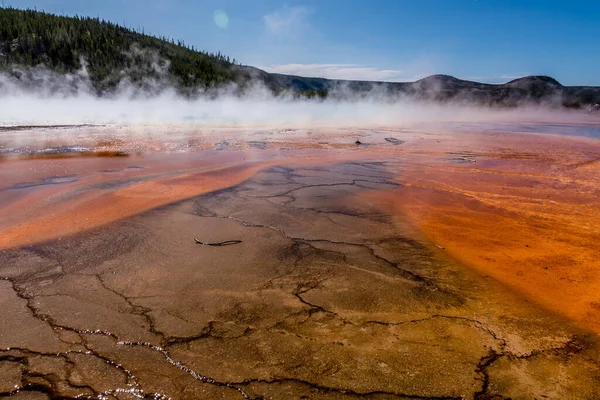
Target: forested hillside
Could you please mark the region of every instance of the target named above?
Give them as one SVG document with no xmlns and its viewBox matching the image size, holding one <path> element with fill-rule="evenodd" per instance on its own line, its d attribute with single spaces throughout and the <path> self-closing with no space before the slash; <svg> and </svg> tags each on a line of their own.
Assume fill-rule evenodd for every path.
<svg viewBox="0 0 600 400">
<path fill-rule="evenodd" d="M 486 84 L 462 80 L 446 75 L 433 75 L 415 82 L 379 82 L 334 80 L 315 77 L 304 77 L 269 73 L 253 67 L 240 65 L 230 58 L 219 53 L 214 54 L 201 51 L 173 39 L 153 37 L 97 18 L 59 16 L 31 10 L 0 8 L 0 71 L 10 76 L 19 84 L 35 90 L 39 85 L 39 75 L 46 75 L 47 70 L 52 71 L 54 77 L 69 76 L 53 85 L 49 92 L 64 91 L 65 82 L 72 86 L 79 79 L 91 84 L 91 89 L 99 95 L 112 94 L 122 82 L 132 83 L 125 87 L 147 89 L 144 93 L 159 93 L 163 90 L 175 88 L 180 94 L 194 96 L 209 89 L 235 84 L 235 94 L 242 94 L 247 89 L 262 85 L 276 95 L 283 94 L 306 98 L 348 100 L 370 97 L 386 101 L 405 99 L 443 103 L 449 102 L 499 107 L 515 107 L 525 104 L 539 104 L 549 106 L 579 108 L 600 102 L 600 87 L 568 87 L 549 77 L 541 76 L 530 76 L 502 84 Z M 77 79 L 73 79 L 67 74 L 74 74 Z M 81 71 L 88 72 L 82 76 Z"/>
<path fill-rule="evenodd" d="M 193 49 L 180 42 L 150 36 L 124 28 L 110 22 L 95 18 L 58 16 L 29 10 L 20 10 L 3 7 L 0 11 L 0 68 L 6 69 L 14 65 L 43 66 L 60 73 L 71 73 L 80 69 L 82 60 L 87 63 L 87 69 L 92 82 L 100 92 L 117 84 L 123 76 L 123 70 L 133 82 L 150 77 L 157 77 L 163 69 L 168 70 L 170 78 L 183 87 L 207 87 L 233 81 L 244 76 L 236 76 L 236 70 L 232 68 L 234 61 L 220 54 L 211 54 Z"/>
</svg>

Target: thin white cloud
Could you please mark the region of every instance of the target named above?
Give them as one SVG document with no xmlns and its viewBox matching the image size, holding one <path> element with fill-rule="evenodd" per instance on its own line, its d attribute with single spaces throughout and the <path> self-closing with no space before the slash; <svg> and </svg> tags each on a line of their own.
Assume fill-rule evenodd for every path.
<svg viewBox="0 0 600 400">
<path fill-rule="evenodd" d="M 500 75 L 500 76 L 496 78 L 501 79 L 508 79 L 510 80 L 519 78 L 524 76 L 526 75 L 519 75 L 509 74 Z"/>
<path fill-rule="evenodd" d="M 507 78 L 504 76 L 457 76 L 458 79 L 475 82 L 482 83 L 495 84 L 504 83 L 513 78 Z"/>
<path fill-rule="evenodd" d="M 535 75 L 534 73 L 528 72 L 523 72 L 521 73 L 505 74 L 498 76 L 498 80 L 506 82 L 525 77 Z"/>
<path fill-rule="evenodd" d="M 502 84 L 517 79 L 532 75 L 531 73 L 523 73 L 519 74 L 504 74 L 496 76 L 476 76 L 458 77 L 462 79 L 479 82 L 495 84 Z"/>
<path fill-rule="evenodd" d="M 289 36 L 296 36 L 305 33 L 311 29 L 311 26 L 308 17 L 312 12 L 309 8 L 302 6 L 297 6 L 291 7 L 285 6 L 279 10 L 263 16 L 263 20 L 265 27 L 267 33 L 274 36 L 284 37 Z"/>
<path fill-rule="evenodd" d="M 333 79 L 354 80 L 385 81 L 405 81 L 406 77 L 402 78 L 402 71 L 398 70 L 385 69 L 381 69 L 354 64 L 284 64 L 282 65 L 276 65 L 260 66 L 260 68 L 268 72 L 295 75 L 307 77 L 313 77 Z"/>
<path fill-rule="evenodd" d="M 457 76 L 458 79 L 475 82 L 483 82 L 492 78 L 481 76 Z"/>
</svg>

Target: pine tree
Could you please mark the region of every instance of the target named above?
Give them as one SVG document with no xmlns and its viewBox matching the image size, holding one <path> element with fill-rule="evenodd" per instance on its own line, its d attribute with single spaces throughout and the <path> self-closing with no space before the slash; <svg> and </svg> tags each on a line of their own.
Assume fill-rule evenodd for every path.
<svg viewBox="0 0 600 400">
<path fill-rule="evenodd" d="M 104 92 L 111 87 L 115 87 L 121 77 L 120 72 L 138 70 L 137 75 L 130 71 L 130 78 L 141 79 L 141 71 L 147 74 L 155 73 L 148 68 L 151 63 L 148 57 L 153 53 L 170 62 L 169 72 L 173 80 L 184 87 L 207 87 L 236 80 L 236 73 L 233 69 L 229 57 L 225 57 L 219 52 L 214 56 L 195 50 L 194 46 L 189 46 L 181 39 L 175 45 L 175 40 L 164 37 L 160 39 L 146 34 L 144 28 L 134 31 L 98 18 L 89 18 L 77 15 L 73 17 L 60 16 L 28 10 L 21 10 L 10 8 L 0 8 L 0 68 L 6 69 L 15 64 L 34 66 L 43 65 L 58 72 L 73 72 L 81 68 L 80 59 L 85 59 L 88 63 L 88 71 L 93 84 L 99 92 Z M 133 44 L 146 55 L 131 56 Z"/>
</svg>

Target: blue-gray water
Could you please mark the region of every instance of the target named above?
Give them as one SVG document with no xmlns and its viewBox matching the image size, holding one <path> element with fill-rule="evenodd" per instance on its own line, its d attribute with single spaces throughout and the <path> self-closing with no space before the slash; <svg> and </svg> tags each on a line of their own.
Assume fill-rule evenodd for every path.
<svg viewBox="0 0 600 400">
<path fill-rule="evenodd" d="M 598 138 L 600 138 L 600 125 L 585 125 L 563 124 L 505 124 L 487 123 L 483 124 L 467 123 L 469 124 L 459 123 L 455 127 L 465 129 L 473 129 L 494 132 L 512 132 L 533 133 L 552 134 Z"/>
</svg>

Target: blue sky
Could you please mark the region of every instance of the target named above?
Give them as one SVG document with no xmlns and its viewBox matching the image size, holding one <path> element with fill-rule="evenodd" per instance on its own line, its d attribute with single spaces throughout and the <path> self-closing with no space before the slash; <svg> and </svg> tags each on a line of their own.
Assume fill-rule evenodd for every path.
<svg viewBox="0 0 600 400">
<path fill-rule="evenodd" d="M 531 74 L 551 75 L 566 85 L 600 85 L 600 1 L 576 0 L 355 0 L 102 0 L 4 0 L 4 4 L 21 8 L 34 8 L 59 14 L 98 16 L 134 28 L 144 28 L 146 33 L 183 39 L 187 43 L 209 51 L 219 50 L 245 64 L 257 66 L 269 71 L 335 78 L 410 81 L 435 73 L 444 73 L 467 79 L 496 83 Z M 217 20 L 220 26 L 215 23 L 216 10 L 222 10 Z"/>
</svg>

